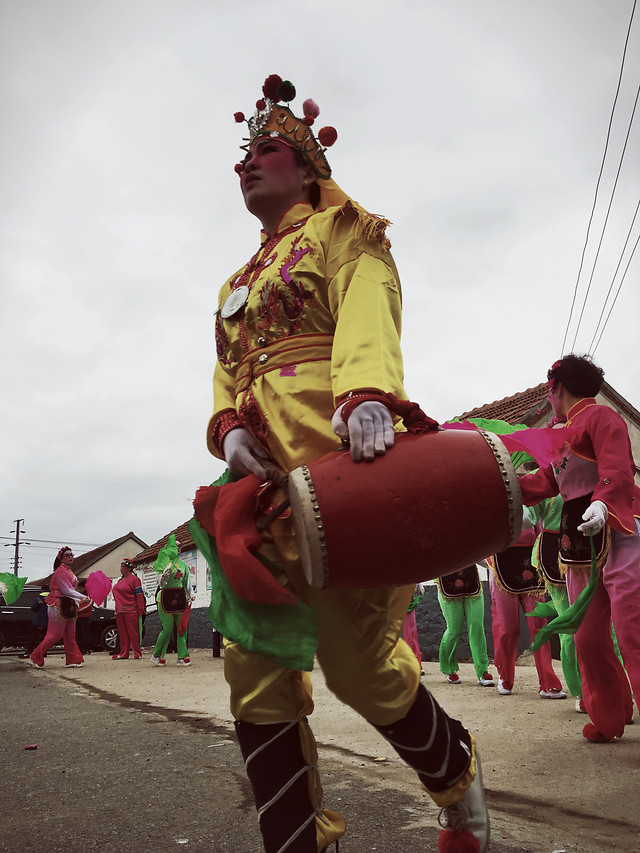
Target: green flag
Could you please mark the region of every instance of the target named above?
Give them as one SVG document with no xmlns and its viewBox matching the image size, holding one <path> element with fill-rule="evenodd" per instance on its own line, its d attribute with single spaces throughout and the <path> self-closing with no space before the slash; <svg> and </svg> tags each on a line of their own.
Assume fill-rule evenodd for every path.
<svg viewBox="0 0 640 853">
<path fill-rule="evenodd" d="M 560 615 L 556 615 L 553 619 L 540 629 L 531 645 L 532 651 L 536 651 L 555 634 L 563 633 L 575 634 L 581 624 L 598 585 L 598 570 L 593 537 L 590 533 L 591 555 L 591 563 L 590 578 L 586 587 L 581 591 L 572 605 Z M 553 616 L 552 609 L 555 613 L 555 608 L 550 608 L 540 601 L 533 610 L 528 612 L 526 616 L 537 616 L 547 617 Z"/>
<path fill-rule="evenodd" d="M 247 649 L 268 657 L 283 667 L 308 671 L 313 669 L 317 638 L 316 620 L 314 611 L 300 600 L 295 604 L 261 604 L 240 598 L 233 589 L 222 568 L 215 541 L 193 518 L 189 523 L 189 530 L 197 547 L 204 555 L 211 569 L 211 602 L 208 613 L 212 625 L 227 639 L 232 640 Z M 213 485 L 218 486 L 238 480 L 228 469 Z"/>
<path fill-rule="evenodd" d="M 21 578 L 9 573 L 0 573 L 0 593 L 2 594 L 7 605 L 12 605 L 20 596 L 28 578 Z"/>
</svg>

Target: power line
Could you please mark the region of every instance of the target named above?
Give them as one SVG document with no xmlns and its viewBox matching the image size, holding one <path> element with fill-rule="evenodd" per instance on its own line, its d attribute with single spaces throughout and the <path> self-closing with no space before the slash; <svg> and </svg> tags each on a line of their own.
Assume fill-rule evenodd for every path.
<svg viewBox="0 0 640 853">
<path fill-rule="evenodd" d="M 601 181 L 610 140 L 613 119 L 620 91 L 627 51 L 637 0 L 634 0 L 631 16 L 626 36 L 617 86 L 609 121 L 604 150 L 596 186 L 593 203 L 588 222 L 586 235 L 576 280 L 568 319 L 562 344 L 561 355 L 564 354 L 565 345 L 574 310 L 576 300 L 592 223 L 595 211 Z"/>
<path fill-rule="evenodd" d="M 591 354 L 593 355 L 599 344 L 603 333 L 621 289 L 624 280 L 634 254 L 637 247 L 640 242 L 640 234 L 635 243 L 630 256 L 615 297 L 604 325 L 597 342 Z"/>
<path fill-rule="evenodd" d="M 55 540 L 37 539 L 31 538 L 31 542 L 44 543 L 50 544 L 54 547 L 60 547 L 60 542 L 64 542 L 65 544 L 70 546 L 94 548 L 100 547 L 100 544 L 90 543 L 84 543 L 74 542 L 60 538 Z M 0 540 L 10 539 L 8 537 L 0 536 Z"/>
<path fill-rule="evenodd" d="M 636 207 L 632 221 L 630 226 L 610 285 L 591 341 L 587 352 L 593 355 L 598 344 L 593 347 L 605 310 L 626 250 L 640 207 L 640 200 Z M 608 314 L 599 336 L 598 343 L 599 343 L 618 296 L 631 259 L 639 242 L 636 241 L 623 276 Z"/>
<path fill-rule="evenodd" d="M 587 289 L 584 299 L 573 342 L 572 350 L 575 350 L 575 345 L 586 305 L 603 241 L 620 175 L 625 154 L 640 94 L 640 85 L 637 92 L 626 136 L 609 202 L 599 241 L 594 259 Z"/>
</svg>

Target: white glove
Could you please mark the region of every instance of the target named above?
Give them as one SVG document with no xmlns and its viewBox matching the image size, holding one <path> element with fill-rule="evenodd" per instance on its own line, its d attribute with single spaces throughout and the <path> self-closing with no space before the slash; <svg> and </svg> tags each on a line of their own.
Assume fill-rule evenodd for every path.
<svg viewBox="0 0 640 853">
<path fill-rule="evenodd" d="M 341 417 L 342 405 L 337 409 L 332 418 L 332 428 L 335 434 L 342 439 L 350 443 L 351 456 L 354 461 L 372 461 L 376 455 L 382 455 L 394 445 L 395 437 L 392 417 L 387 407 L 382 403 L 375 401 L 364 401 L 354 408 L 346 425 Z"/>
<path fill-rule="evenodd" d="M 222 451 L 231 472 L 237 476 L 244 476 L 250 473 L 254 474 L 264 483 L 267 479 L 267 474 L 261 462 L 270 460 L 268 453 L 245 428 L 240 427 L 232 430 L 224 437 Z"/>
<path fill-rule="evenodd" d="M 522 531 L 527 530 L 533 528 L 535 523 L 532 518 L 529 512 L 529 508 L 523 505 L 522 526 Z"/>
<path fill-rule="evenodd" d="M 584 523 L 578 526 L 578 530 L 586 536 L 590 534 L 597 534 L 604 527 L 609 515 L 606 505 L 601 501 L 595 500 L 590 505 L 582 516 Z"/>
</svg>

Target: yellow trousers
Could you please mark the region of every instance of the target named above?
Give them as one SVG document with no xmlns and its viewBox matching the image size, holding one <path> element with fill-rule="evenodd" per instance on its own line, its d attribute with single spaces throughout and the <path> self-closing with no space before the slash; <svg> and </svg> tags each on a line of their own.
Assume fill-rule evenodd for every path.
<svg viewBox="0 0 640 853">
<path fill-rule="evenodd" d="M 342 701 L 375 726 L 390 725 L 405 717 L 414 703 L 420 682 L 420 667 L 414 654 L 402 638 L 403 623 L 415 586 L 362 590 L 309 588 L 303 577 L 293 532 L 287 520 L 279 520 L 265 537 L 261 552 L 271 563 L 283 567 L 281 582 L 293 589 L 315 611 L 318 631 L 317 659 L 329 689 Z M 322 807 L 322 788 L 317 770 L 316 742 L 306 720 L 314 708 L 310 673 L 283 668 L 268 658 L 225 640 L 225 677 L 231 689 L 231 710 L 235 719 L 256 725 L 298 720 L 303 754 L 311 770 L 308 775 L 309 793 L 317 813 L 316 828 L 318 851 L 324 850 L 344 833 L 346 825 L 342 816 Z M 437 804 L 446 805 L 459 799 L 474 777 L 474 767 L 452 790 L 431 795 Z"/>
</svg>

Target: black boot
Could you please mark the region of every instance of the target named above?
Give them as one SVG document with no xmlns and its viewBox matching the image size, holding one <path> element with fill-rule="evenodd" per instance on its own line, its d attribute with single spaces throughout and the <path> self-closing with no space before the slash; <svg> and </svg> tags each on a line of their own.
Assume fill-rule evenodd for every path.
<svg viewBox="0 0 640 853">
<path fill-rule="evenodd" d="M 245 763 L 245 768 L 252 786 L 266 853 L 316 853 L 317 849 L 315 819 L 316 813 L 308 793 L 308 772 L 311 768 L 305 761 L 300 742 L 298 722 L 257 725 L 240 721 L 234 724 Z"/>
<path fill-rule="evenodd" d="M 420 780 L 429 792 L 439 792 L 454 786 L 466 773 L 471 761 L 471 739 L 468 732 L 460 722 L 449 717 L 424 686 L 420 685 L 413 705 L 405 717 L 392 725 L 375 727 L 393 747 L 402 759 L 416 771 Z"/>
</svg>

